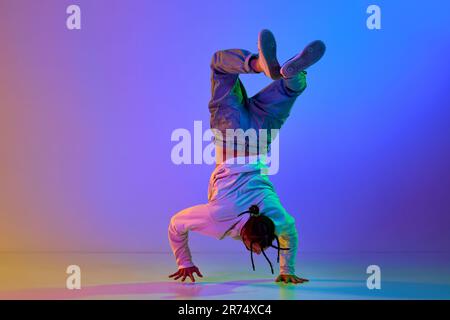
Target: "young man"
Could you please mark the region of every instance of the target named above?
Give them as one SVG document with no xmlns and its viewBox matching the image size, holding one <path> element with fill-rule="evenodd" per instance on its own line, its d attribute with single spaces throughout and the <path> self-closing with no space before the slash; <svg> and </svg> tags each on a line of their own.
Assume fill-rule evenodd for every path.
<svg viewBox="0 0 450 320">
<path fill-rule="evenodd" d="M 294 218 L 285 211 L 267 175 L 260 174 L 265 164 L 257 158 L 262 153 L 261 146 L 255 148 L 245 141 L 243 146 L 233 140 L 224 139 L 230 130 L 243 129 L 267 130 L 267 145 L 272 141 L 271 130 L 278 130 L 285 122 L 296 99 L 306 88 L 306 73 L 305 69 L 317 62 L 325 53 L 325 45 L 320 41 L 315 41 L 310 44 L 299 54 L 290 59 L 280 68 L 276 55 L 276 43 L 273 34 L 268 30 L 261 30 L 258 39 L 258 54 L 253 54 L 246 50 L 238 49 L 219 51 L 214 54 L 211 62 L 212 76 L 212 95 L 209 105 L 211 117 L 211 127 L 215 133 L 217 165 L 210 178 L 208 193 L 208 203 L 195 206 L 182 210 L 172 217 L 168 231 L 169 241 L 178 265 L 178 271 L 169 276 L 183 281 L 188 277 L 194 282 L 194 273 L 202 277 L 198 268 L 194 265 L 188 245 L 188 232 L 193 231 L 219 239 L 227 237 L 242 241 L 251 254 L 253 268 L 253 252 L 258 254 L 263 253 L 269 263 L 273 273 L 272 265 L 263 251 L 270 246 L 277 248 L 280 266 L 280 274 L 275 281 L 280 282 L 302 283 L 308 280 L 295 276 L 295 263 L 298 239 Z M 248 98 L 245 89 L 239 78 L 240 73 L 262 73 L 274 80 L 271 84 L 252 97 Z M 245 150 L 244 158 L 247 162 L 243 164 L 237 159 L 236 149 L 243 150 Z M 276 247 L 271 243 L 275 240 L 279 243 Z"/>
</svg>

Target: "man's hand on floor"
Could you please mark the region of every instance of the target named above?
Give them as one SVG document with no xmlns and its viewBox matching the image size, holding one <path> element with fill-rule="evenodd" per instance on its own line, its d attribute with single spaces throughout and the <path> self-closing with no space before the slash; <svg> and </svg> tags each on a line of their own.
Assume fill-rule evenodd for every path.
<svg viewBox="0 0 450 320">
<path fill-rule="evenodd" d="M 196 266 L 192 266 L 192 267 L 185 268 L 181 268 L 176 272 L 168 276 L 171 278 L 175 278 L 173 279 L 176 280 L 180 278 L 182 278 L 181 282 L 182 281 L 184 282 L 187 277 L 189 277 L 193 283 L 194 281 L 195 283 L 194 273 L 198 273 L 196 274 L 200 277 L 203 277 L 199 270 Z"/>
<path fill-rule="evenodd" d="M 305 282 L 308 282 L 309 280 L 302 278 L 298 277 L 295 275 L 279 275 L 276 279 L 275 281 L 278 282 L 290 283 L 297 284 L 301 284 Z"/>
</svg>

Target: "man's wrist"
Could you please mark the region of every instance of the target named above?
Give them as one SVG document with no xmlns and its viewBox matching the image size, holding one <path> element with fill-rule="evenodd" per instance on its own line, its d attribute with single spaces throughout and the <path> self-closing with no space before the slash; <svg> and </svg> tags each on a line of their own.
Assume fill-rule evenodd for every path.
<svg viewBox="0 0 450 320">
<path fill-rule="evenodd" d="M 295 270 L 294 268 L 284 267 L 280 267 L 280 275 L 293 275 L 295 274 Z"/>
<path fill-rule="evenodd" d="M 181 269 L 193 267 L 196 266 L 192 263 L 184 263 L 180 265 L 179 264 L 178 268 Z"/>
</svg>

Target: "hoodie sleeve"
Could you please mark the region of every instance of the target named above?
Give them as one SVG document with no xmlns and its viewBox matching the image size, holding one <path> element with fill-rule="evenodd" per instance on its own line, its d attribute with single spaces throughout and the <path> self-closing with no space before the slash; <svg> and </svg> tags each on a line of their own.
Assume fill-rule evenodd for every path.
<svg viewBox="0 0 450 320">
<path fill-rule="evenodd" d="M 189 231 L 197 231 L 202 232 L 207 226 L 210 219 L 210 215 L 206 205 L 199 205 L 180 211 L 171 218 L 168 230 L 168 237 L 171 248 L 176 260 L 176 262 L 179 268 L 185 268 L 194 266 L 190 250 L 188 244 L 188 237 Z"/>
<path fill-rule="evenodd" d="M 289 248 L 289 250 L 280 250 L 280 274 L 288 274 L 292 275 L 295 274 L 295 268 L 296 256 L 298 248 L 298 236 L 295 224 L 295 221 L 286 225 L 282 229 L 282 231 L 278 235 L 281 248 Z"/>
<path fill-rule="evenodd" d="M 275 233 L 278 237 L 280 243 L 280 247 L 285 248 L 289 248 L 289 250 L 280 250 L 280 274 L 295 274 L 296 257 L 298 248 L 298 235 L 296 227 L 295 218 L 288 213 L 282 206 L 278 197 L 274 194 L 270 194 L 265 196 L 263 203 L 262 212 L 268 216 L 275 223 Z"/>
</svg>

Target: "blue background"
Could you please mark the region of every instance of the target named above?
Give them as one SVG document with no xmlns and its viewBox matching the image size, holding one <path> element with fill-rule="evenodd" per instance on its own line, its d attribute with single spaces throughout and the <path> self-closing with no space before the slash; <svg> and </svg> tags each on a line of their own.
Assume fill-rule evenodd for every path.
<svg viewBox="0 0 450 320">
<path fill-rule="evenodd" d="M 280 62 L 285 61 L 314 39 L 321 39 L 328 45 L 324 59 L 308 71 L 308 88 L 299 99 L 281 133 L 280 172 L 271 178 L 285 207 L 297 219 L 301 251 L 449 251 L 450 176 L 449 75 L 450 37 L 448 1 L 308 1 L 85 1 L 4 1 L 0 3 L 1 79 L 0 98 L 1 150 L 0 209 L 2 221 L 0 232 L 9 237 L 0 242 L 2 250 L 168 251 L 167 226 L 172 215 L 183 208 L 206 201 L 208 181 L 213 165 L 174 165 L 170 159 L 172 131 L 178 128 L 193 129 L 194 120 L 202 120 L 205 130 L 209 122 L 208 103 L 210 91 L 210 58 L 217 49 L 242 48 L 255 51 L 258 31 L 266 27 L 277 36 Z M 191 235 L 193 251 L 240 250 L 244 246 L 232 241 L 206 241 L 203 236 Z M 70 31 L 65 28 L 66 6 L 77 3 L 82 9 L 82 30 Z M 382 15 L 382 30 L 368 30 L 366 9 L 371 4 L 380 5 Z M 242 76 L 248 92 L 253 95 L 270 81 L 262 75 Z"/>
</svg>

